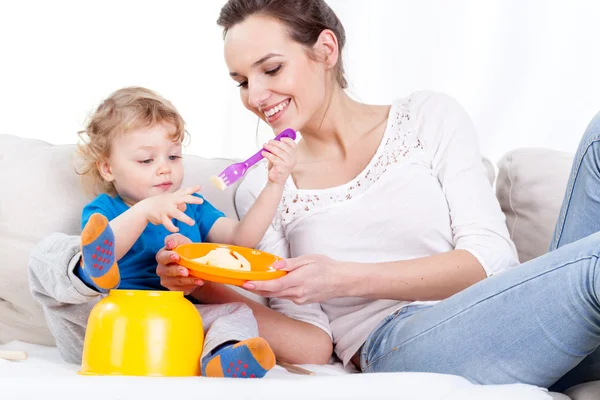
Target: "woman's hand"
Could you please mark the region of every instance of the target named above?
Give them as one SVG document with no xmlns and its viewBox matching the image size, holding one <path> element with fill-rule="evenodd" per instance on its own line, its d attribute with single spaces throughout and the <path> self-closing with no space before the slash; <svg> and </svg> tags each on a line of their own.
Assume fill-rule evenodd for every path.
<svg viewBox="0 0 600 400">
<path fill-rule="evenodd" d="M 189 239 L 179 234 L 173 234 L 165 237 L 165 246 L 157 253 L 156 258 L 158 265 L 156 271 L 157 275 L 161 278 L 160 282 L 162 286 L 172 291 L 183 291 L 185 295 L 188 295 L 201 286 L 205 283 L 196 277 L 189 276 L 189 269 L 175 263 L 179 260 L 179 255 L 171 249 L 183 244 L 192 243 Z"/>
<path fill-rule="evenodd" d="M 322 302 L 335 297 L 342 297 L 347 295 L 342 290 L 345 271 L 344 264 L 321 255 L 308 255 L 276 262 L 273 267 L 280 270 L 289 271 L 286 275 L 277 279 L 265 281 L 250 281 L 245 283 L 243 287 L 261 296 L 288 299 L 297 304 L 305 304 Z"/>
</svg>

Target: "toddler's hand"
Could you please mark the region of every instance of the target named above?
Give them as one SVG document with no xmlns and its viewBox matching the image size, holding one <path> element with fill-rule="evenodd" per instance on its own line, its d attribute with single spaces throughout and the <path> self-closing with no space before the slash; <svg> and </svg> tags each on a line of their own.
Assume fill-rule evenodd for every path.
<svg viewBox="0 0 600 400">
<path fill-rule="evenodd" d="M 266 151 L 263 151 L 262 155 L 269 161 L 268 176 L 270 182 L 283 185 L 291 173 L 296 163 L 296 142 L 289 138 L 283 138 L 279 141 L 273 139 L 263 146 Z"/>
<path fill-rule="evenodd" d="M 193 219 L 184 213 L 187 204 L 201 204 L 204 200 L 191 194 L 200 190 L 200 186 L 195 186 L 179 190 L 172 193 L 167 193 L 145 199 L 139 203 L 141 210 L 144 214 L 148 222 L 155 225 L 162 224 L 171 232 L 178 232 L 179 229 L 172 223 L 172 217 L 191 226 L 196 222 Z"/>
</svg>

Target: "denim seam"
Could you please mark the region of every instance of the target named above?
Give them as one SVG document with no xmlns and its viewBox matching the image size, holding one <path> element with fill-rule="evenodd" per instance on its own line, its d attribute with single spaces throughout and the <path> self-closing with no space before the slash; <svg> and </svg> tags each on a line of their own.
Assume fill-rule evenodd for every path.
<svg viewBox="0 0 600 400">
<path fill-rule="evenodd" d="M 397 318 L 401 315 L 405 313 L 411 306 L 412 305 L 408 304 L 404 306 L 403 306 L 386 317 L 384 318 L 388 320 L 385 323 L 380 326 L 380 328 L 384 326 Z M 368 336 L 362 347 L 362 348 L 360 356 L 362 357 L 363 354 L 365 354 L 365 359 L 368 361 L 366 357 L 366 354 L 368 354 L 369 348 L 369 339 L 370 335 Z M 376 331 L 374 331 L 370 333 L 374 333 Z M 369 364 L 367 361 L 365 364 Z M 361 368 L 362 370 L 362 366 L 361 364 Z"/>
<path fill-rule="evenodd" d="M 586 150 L 582 152 L 577 161 L 577 167 L 573 169 L 573 174 L 575 175 L 569 178 L 573 178 L 571 185 L 567 189 L 566 197 L 568 200 L 565 206 L 565 210 L 564 215 L 560 215 L 560 219 L 557 223 L 557 227 L 554 239 L 555 248 L 558 248 L 559 242 L 562 235 L 564 229 L 564 225 L 572 198 L 572 195 L 575 182 L 579 174 L 579 171 L 584 158 L 589 149 L 595 142 L 600 141 L 600 134 L 596 134 L 591 137 L 586 145 L 582 147 Z"/>
<path fill-rule="evenodd" d="M 394 346 L 384 354 L 372 361 L 366 366 L 365 371 L 369 369 L 374 364 L 406 344 L 414 340 L 454 318 L 464 313 L 474 307 L 489 299 L 493 298 L 510 290 L 520 285 L 555 271 L 559 269 L 573 264 L 583 260 L 588 260 L 594 258 L 600 258 L 600 255 L 594 254 L 588 256 L 582 257 L 558 266 L 550 270 L 545 271 L 528 279 L 521 281 L 516 284 L 509 287 L 500 292 L 496 293 L 481 300 L 456 314 L 453 315 L 424 331 L 400 344 Z"/>
</svg>

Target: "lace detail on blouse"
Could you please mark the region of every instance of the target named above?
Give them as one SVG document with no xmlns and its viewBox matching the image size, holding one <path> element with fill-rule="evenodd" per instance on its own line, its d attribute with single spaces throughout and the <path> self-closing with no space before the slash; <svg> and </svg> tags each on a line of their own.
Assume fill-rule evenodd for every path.
<svg viewBox="0 0 600 400">
<path fill-rule="evenodd" d="M 289 224 L 297 218 L 316 209 L 348 201 L 366 192 L 373 184 L 379 180 L 391 165 L 403 163 L 410 159 L 415 152 L 423 151 L 423 146 L 421 142 L 416 136 L 416 132 L 410 114 L 410 99 L 406 99 L 393 104 L 390 112 L 388 124 L 384 137 L 374 157 L 363 171 L 355 178 L 346 184 L 332 188 L 317 190 L 298 190 L 288 181 L 285 186 L 283 196 L 274 222 L 276 227 Z"/>
</svg>

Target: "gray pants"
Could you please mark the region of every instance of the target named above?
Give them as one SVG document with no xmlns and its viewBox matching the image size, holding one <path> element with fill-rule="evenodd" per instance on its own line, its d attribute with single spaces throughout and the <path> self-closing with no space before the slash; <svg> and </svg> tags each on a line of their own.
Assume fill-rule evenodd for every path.
<svg viewBox="0 0 600 400">
<path fill-rule="evenodd" d="M 30 256 L 29 269 L 29 283 L 33 297 L 41 304 L 49 327 L 56 341 L 57 346 L 64 360 L 71 363 L 81 363 L 86 324 L 91 310 L 104 296 L 86 285 L 73 273 L 80 260 L 80 237 L 56 233 L 47 237 L 34 248 Z M 258 329 L 256 321 L 250 308 L 241 302 L 215 305 L 195 305 L 202 317 L 205 334 L 205 339 L 202 357 L 204 357 L 217 346 L 229 341 L 239 341 L 258 336 Z"/>
</svg>

